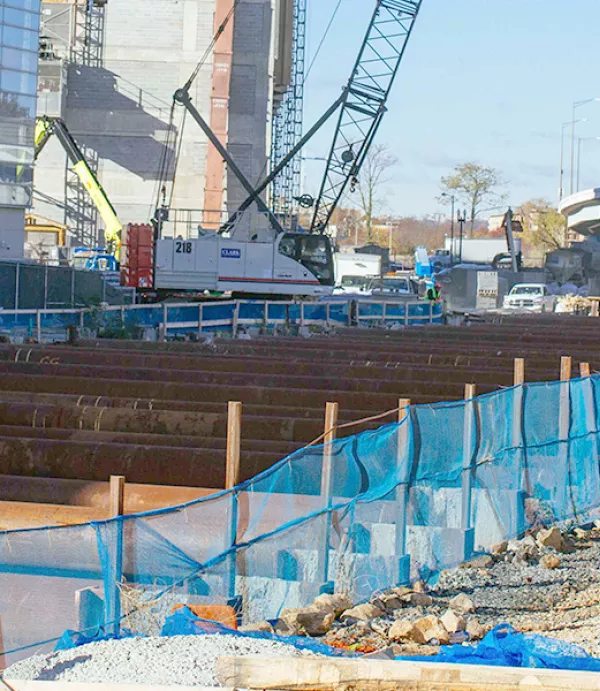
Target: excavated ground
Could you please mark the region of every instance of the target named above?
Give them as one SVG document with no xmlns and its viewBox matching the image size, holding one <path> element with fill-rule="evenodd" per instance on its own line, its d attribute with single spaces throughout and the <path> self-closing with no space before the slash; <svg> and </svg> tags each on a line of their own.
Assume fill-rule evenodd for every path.
<svg viewBox="0 0 600 691">
<path fill-rule="evenodd" d="M 127 482 L 186 487 L 223 488 L 228 400 L 243 402 L 241 479 L 248 479 L 319 436 L 323 432 L 325 402 L 338 401 L 341 423 L 396 409 L 400 397 L 422 404 L 461 399 L 466 383 L 475 383 L 480 394 L 512 385 L 514 357 L 526 357 L 526 377 L 529 382 L 558 379 L 561 355 L 572 355 L 575 369 L 583 361 L 598 365 L 597 338 L 600 321 L 575 317 L 532 317 L 504 319 L 502 324 L 475 324 L 459 327 L 417 327 L 398 331 L 349 329 L 309 338 L 263 337 L 240 340 L 210 338 L 202 343 L 158 343 L 123 341 L 84 341 L 73 347 L 66 344 L 19 346 L 0 344 L 0 476 L 14 476 L 0 492 L 0 500 L 45 502 L 54 495 L 58 503 L 69 503 L 68 491 L 47 478 L 105 482 L 111 474 L 126 475 Z M 382 423 L 376 421 L 340 432 L 347 435 Z M 21 485 L 13 478 L 42 478 Z"/>
</svg>

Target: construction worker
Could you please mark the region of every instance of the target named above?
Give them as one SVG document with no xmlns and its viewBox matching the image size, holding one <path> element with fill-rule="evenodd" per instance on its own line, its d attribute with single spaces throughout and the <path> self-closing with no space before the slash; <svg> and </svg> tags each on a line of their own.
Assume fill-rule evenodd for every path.
<svg viewBox="0 0 600 691">
<path fill-rule="evenodd" d="M 436 283 L 427 290 L 426 297 L 427 301 L 438 303 L 441 299 L 441 284 Z"/>
</svg>

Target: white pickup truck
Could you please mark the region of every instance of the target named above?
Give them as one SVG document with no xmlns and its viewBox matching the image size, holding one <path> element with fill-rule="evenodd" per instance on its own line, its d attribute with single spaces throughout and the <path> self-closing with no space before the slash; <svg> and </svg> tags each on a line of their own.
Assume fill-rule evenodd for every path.
<svg viewBox="0 0 600 691">
<path fill-rule="evenodd" d="M 544 284 L 532 283 L 523 283 L 521 284 L 516 284 L 504 298 L 503 305 L 504 309 L 520 309 L 528 311 L 541 312 L 553 312 L 555 308 L 555 297 L 549 293 L 548 287 Z"/>
</svg>

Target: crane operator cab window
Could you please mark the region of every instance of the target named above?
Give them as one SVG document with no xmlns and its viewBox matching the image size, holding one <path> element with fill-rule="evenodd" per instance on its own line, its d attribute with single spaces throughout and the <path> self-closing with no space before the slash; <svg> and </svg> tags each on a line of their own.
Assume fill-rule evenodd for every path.
<svg viewBox="0 0 600 691">
<path fill-rule="evenodd" d="M 317 278 L 322 285 L 334 286 L 334 275 L 333 256 L 329 238 L 324 235 L 292 234 L 288 233 L 284 235 L 279 244 L 279 253 L 295 260 L 301 264 Z"/>
</svg>

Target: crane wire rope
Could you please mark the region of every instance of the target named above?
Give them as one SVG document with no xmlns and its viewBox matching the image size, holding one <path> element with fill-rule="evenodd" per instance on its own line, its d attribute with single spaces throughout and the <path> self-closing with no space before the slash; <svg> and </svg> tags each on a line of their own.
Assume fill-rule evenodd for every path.
<svg viewBox="0 0 600 691">
<path fill-rule="evenodd" d="M 305 85 L 323 46 L 328 36 L 343 1 L 344 0 L 338 0 L 335 8 L 315 53 L 307 70 L 304 80 Z"/>
<path fill-rule="evenodd" d="M 156 201 L 155 208 L 160 207 L 160 200 L 161 190 L 166 183 L 169 172 L 170 162 L 169 150 L 171 143 L 171 135 L 173 131 L 174 115 L 177 101 L 173 98 L 170 113 L 166 140 L 161 154 L 157 176 L 157 185 L 153 195 Z M 213 51 L 218 40 L 224 32 L 241 0 L 234 0 L 233 5 L 217 29 L 204 53 L 184 86 L 184 90 L 188 91 Z M 177 168 L 181 152 L 186 113 L 184 112 L 180 129 L 178 133 L 179 138 L 178 147 L 173 166 L 173 178 L 169 200 L 169 208 L 173 198 Z M 152 208 L 149 213 L 152 214 Z"/>
<path fill-rule="evenodd" d="M 168 174 L 168 161 L 171 142 L 171 138 L 173 131 L 174 114 L 176 102 L 173 100 L 170 108 L 169 119 L 167 127 L 167 135 L 161 151 L 156 179 L 156 183 L 154 187 L 153 195 L 154 205 L 152 201 L 149 212 L 149 217 L 153 218 L 160 205 L 160 201 L 161 189 L 166 181 Z"/>
</svg>

